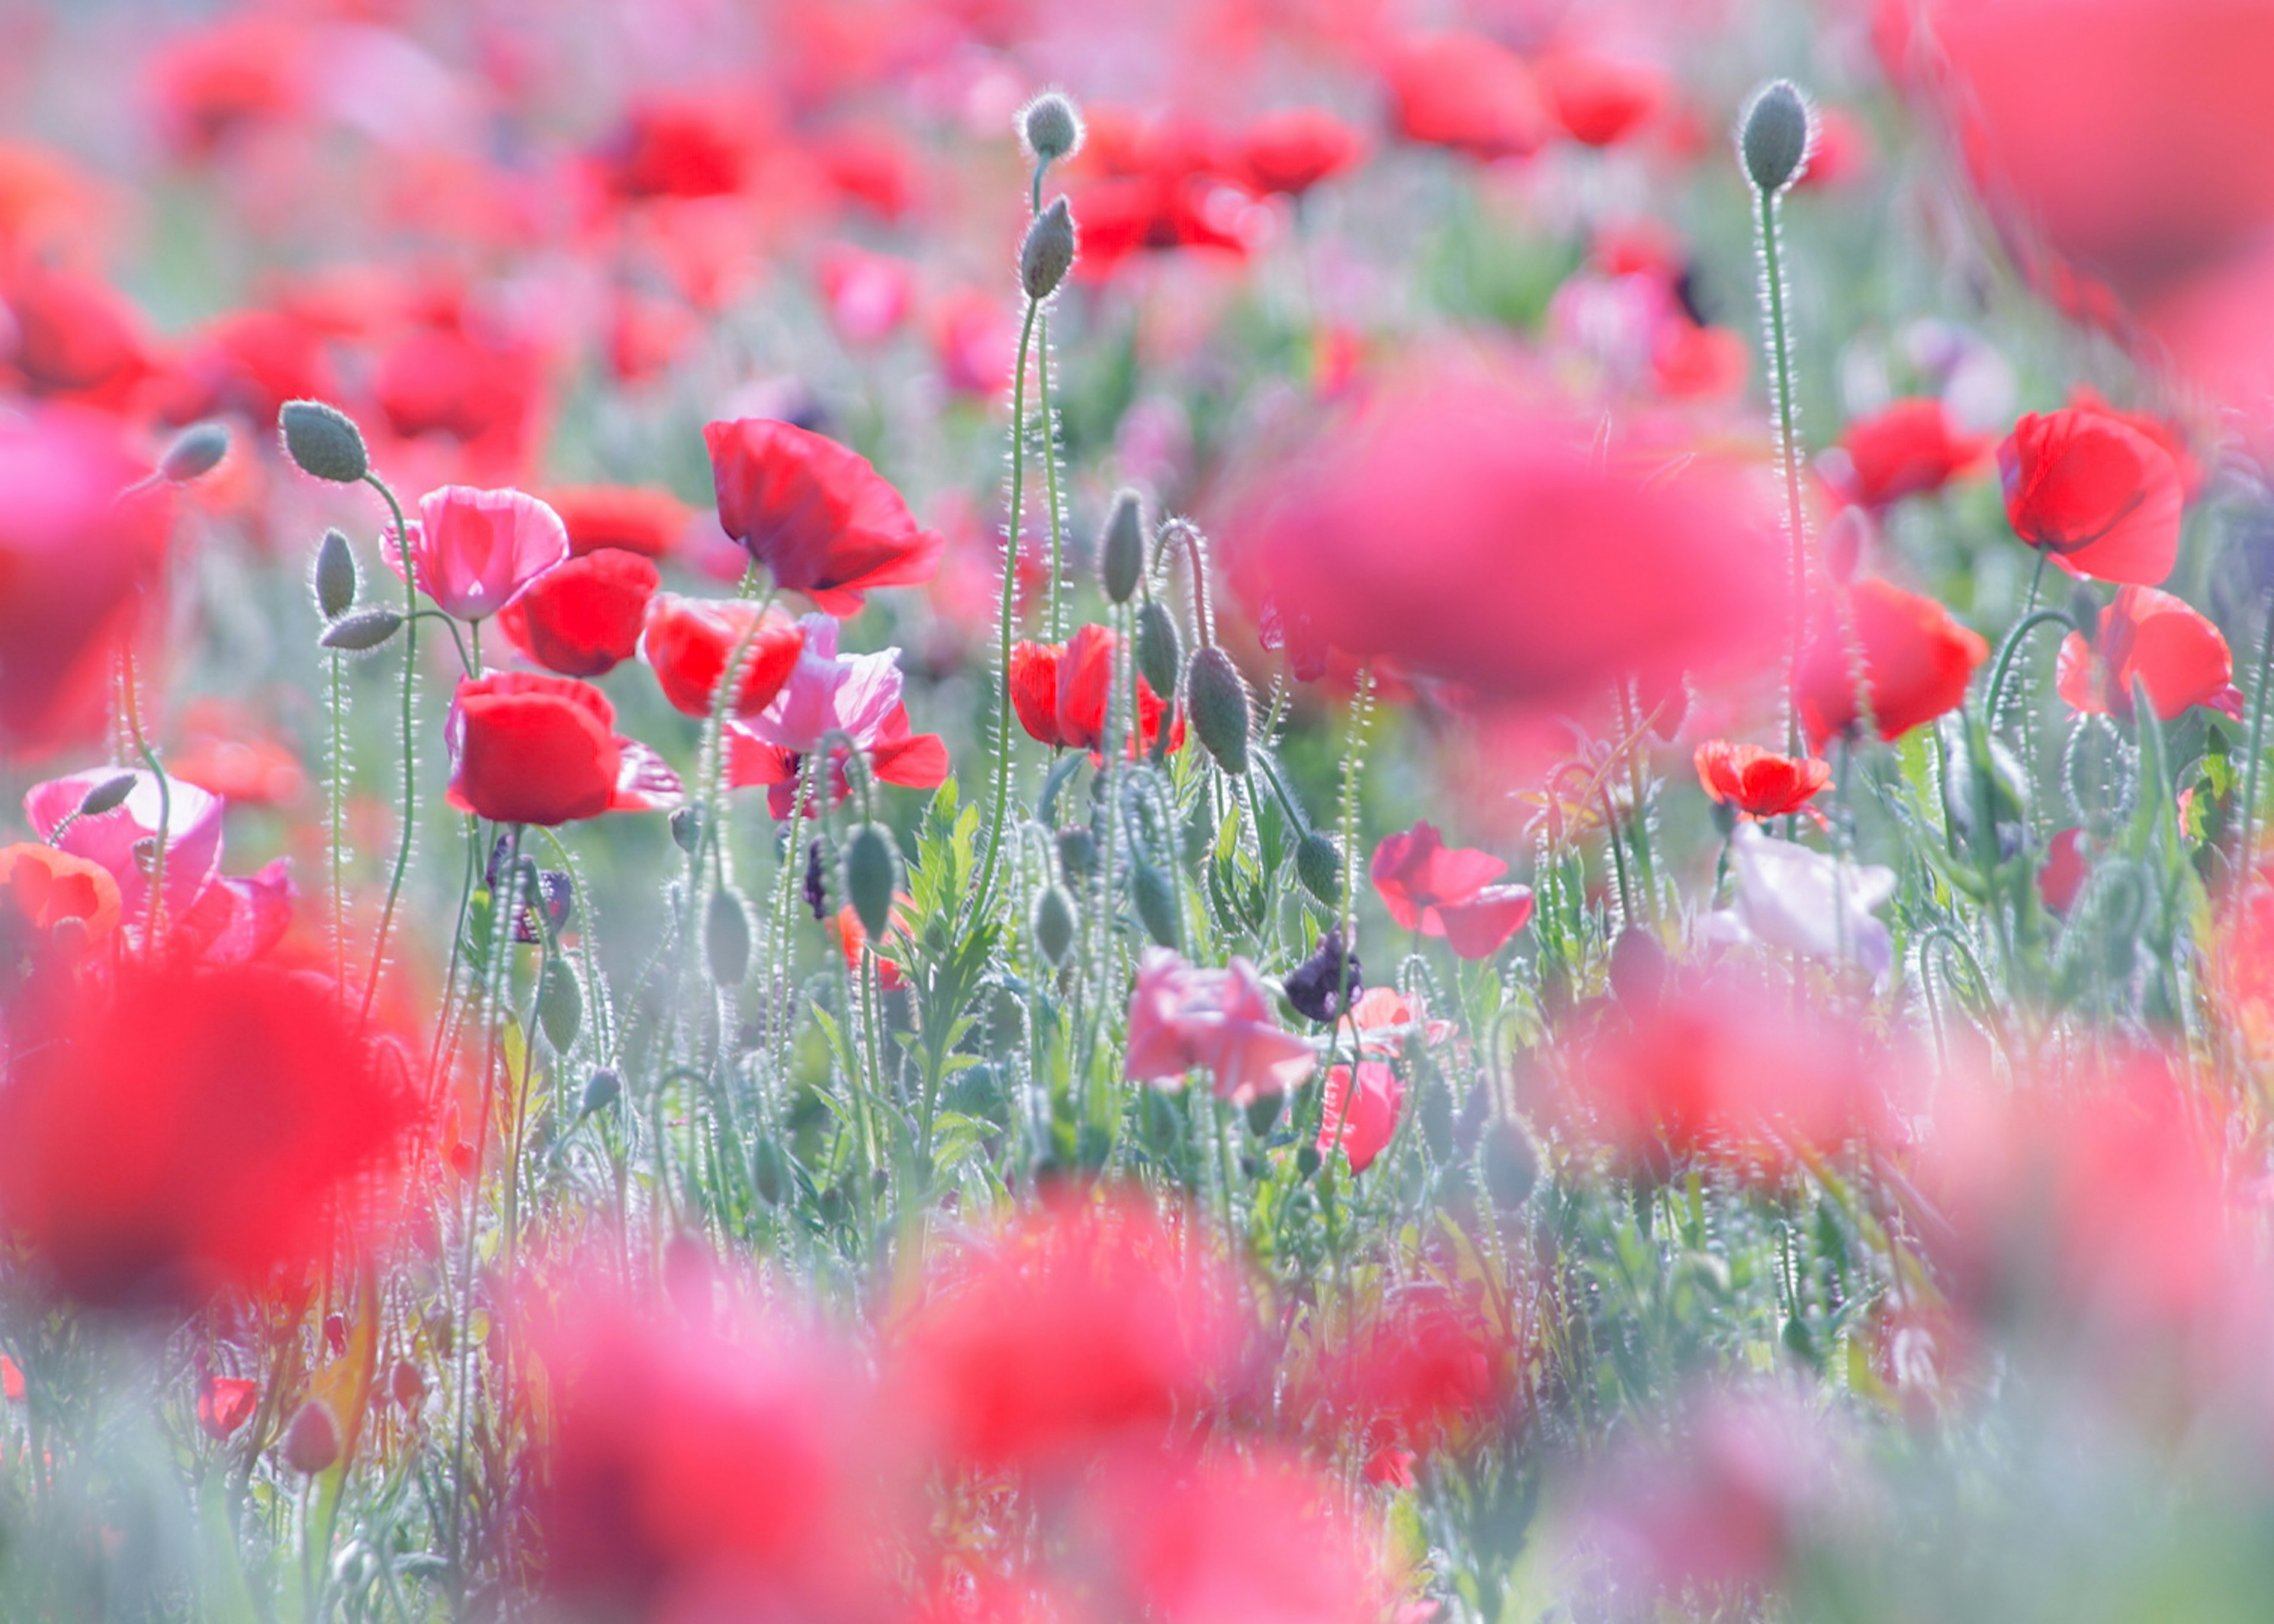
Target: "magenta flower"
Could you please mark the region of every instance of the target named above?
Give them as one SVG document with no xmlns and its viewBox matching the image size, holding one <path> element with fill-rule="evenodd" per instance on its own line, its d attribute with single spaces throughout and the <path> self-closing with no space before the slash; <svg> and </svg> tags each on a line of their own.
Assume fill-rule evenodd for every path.
<svg viewBox="0 0 2274 1624">
<path fill-rule="evenodd" d="M 896 647 L 869 654 L 840 655 L 837 652 L 838 621 L 817 613 L 800 619 L 803 642 L 790 675 L 771 703 L 747 722 L 731 719 L 726 724 L 729 787 L 767 786 L 771 814 L 779 821 L 791 816 L 803 758 L 832 733 L 844 734 L 830 748 L 831 804 L 849 794 L 846 739 L 860 749 L 877 780 L 911 787 L 933 788 L 944 781 L 950 765 L 945 744 L 937 735 L 915 733 L 905 707 Z M 801 810 L 803 816 L 817 816 L 817 797 Z"/>
<path fill-rule="evenodd" d="M 1316 1056 L 1307 1042 L 1277 1026 L 1254 965 L 1237 956 L 1223 970 L 1193 967 L 1172 951 L 1152 946 L 1142 956 L 1132 999 L 1125 1075 L 1131 1080 L 1175 1086 L 1195 1067 L 1212 1071 L 1217 1094 L 1242 1106 L 1262 1095 L 1283 1094 L 1299 1085 L 1314 1069 Z"/>
<path fill-rule="evenodd" d="M 560 515 L 545 502 L 516 489 L 485 490 L 453 485 L 428 493 L 418 504 L 419 518 L 410 523 L 410 544 L 418 585 L 447 614 L 475 622 L 504 609 L 538 576 L 570 556 L 568 531 Z M 400 577 L 403 568 L 401 545 L 390 526 L 381 541 L 387 564 Z"/>
</svg>

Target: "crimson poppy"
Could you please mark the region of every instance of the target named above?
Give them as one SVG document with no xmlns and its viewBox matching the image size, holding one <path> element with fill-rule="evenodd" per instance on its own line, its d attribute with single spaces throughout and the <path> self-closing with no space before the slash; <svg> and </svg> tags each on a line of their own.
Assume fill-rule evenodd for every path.
<svg viewBox="0 0 2274 1624">
<path fill-rule="evenodd" d="M 651 749 L 614 733 L 614 709 L 604 694 L 585 681 L 535 673 L 498 673 L 460 680 L 447 726 L 453 767 L 447 796 L 452 808 L 498 822 L 554 825 L 612 811 L 659 809 L 681 792 L 678 779 Z"/>
<path fill-rule="evenodd" d="M 1830 764 L 1819 759 L 1786 757 L 1757 746 L 1715 740 L 1698 746 L 1694 761 L 1702 786 L 1713 802 L 1728 805 L 1743 816 L 1766 819 L 1798 812 L 1831 781 Z"/>
<path fill-rule="evenodd" d="M 2046 857 L 2037 877 L 2040 894 L 2046 907 L 2056 914 L 2066 916 L 2074 903 L 2090 873 L 2091 858 L 2086 844 L 2088 833 L 2083 829 L 2073 827 L 2055 833 L 2048 842 Z"/>
<path fill-rule="evenodd" d="M 2087 408 L 2069 407 L 2052 413 L 2024 415 L 1998 452 L 2008 520 L 2018 537 L 2075 575 L 2153 587 L 2168 577 L 2177 558 L 2183 496 L 2179 468 L 2165 447 L 2116 417 Z"/>
<path fill-rule="evenodd" d="M 1446 147 L 1485 162 L 1535 152 L 1548 137 L 1548 118 L 1535 78 L 1522 58 L 1487 37 L 1466 33 L 1444 33 L 1402 41 L 1392 49 L 1386 69 L 1398 132 L 1413 142 Z"/>
<path fill-rule="evenodd" d="M 1315 1147 L 1323 1156 L 1341 1147 L 1353 1174 L 1365 1172 L 1394 1136 L 1405 1094 L 1403 1081 L 1389 1064 L 1376 1061 L 1360 1061 L 1353 1086 L 1352 1067 L 1341 1064 L 1329 1070 L 1322 1095 L 1322 1117 Z"/>
<path fill-rule="evenodd" d="M 1105 734 L 1108 691 L 1119 644 L 1117 633 L 1095 624 L 1081 628 L 1065 644 L 1043 644 L 1022 641 L 1013 649 L 1010 672 L 1013 709 L 1028 734 L 1044 744 L 1098 751 Z M 1130 750 L 1149 749 L 1158 738 L 1168 708 L 1141 675 L 1138 679 L 1138 722 Z M 1184 729 L 1181 715 L 1174 720 L 1170 749 L 1180 748 Z"/>
<path fill-rule="evenodd" d="M 1261 114 L 1249 124 L 1239 138 L 1238 168 L 1249 185 L 1259 193 L 1278 193 L 1298 198 L 1320 183 L 1352 168 L 1363 154 L 1363 144 L 1356 131 L 1326 109 L 1294 106 Z"/>
<path fill-rule="evenodd" d="M 514 647 L 532 661 L 562 675 L 583 677 L 602 674 L 634 654 L 639 647 L 649 605 L 661 579 L 654 564 L 639 554 L 611 548 L 572 557 L 539 575 L 498 617 L 500 627 Z"/>
<path fill-rule="evenodd" d="M 2142 683 L 2159 720 L 2172 720 L 2196 703 L 2240 719 L 2243 710 L 2242 695 L 2233 684 L 2231 650 L 2218 628 L 2180 598 L 2153 588 L 2126 585 L 2101 612 L 2096 635 L 2090 642 L 2074 631 L 2063 640 L 2057 665 L 2056 687 L 2062 698 L 2078 713 L 2132 718 L 2134 682 Z"/>
<path fill-rule="evenodd" d="M 1478 848 L 1445 848 L 1436 827 L 1424 820 L 1406 832 L 1389 836 L 1374 849 L 1369 875 L 1389 913 L 1400 926 L 1425 936 L 1443 936 L 1453 951 L 1465 959 L 1487 959 L 1527 922 L 1532 910 L 1532 893 L 1527 886 L 1492 883 L 1507 869 L 1505 862 Z"/>
<path fill-rule="evenodd" d="M 773 701 L 796 666 L 805 637 L 798 623 L 781 611 L 741 599 L 697 599 L 659 591 L 649 600 L 639 651 L 656 673 L 666 700 L 684 715 L 708 718 L 729 660 L 742 647 L 743 680 L 732 708 L 737 715 L 756 715 Z"/>
<path fill-rule="evenodd" d="M 668 491 L 649 486 L 592 485 L 554 488 L 546 499 L 564 523 L 571 558 L 609 548 L 659 560 L 672 553 L 694 518 L 694 511 Z"/>
<path fill-rule="evenodd" d="M 1880 739 L 1893 740 L 1962 704 L 1973 672 L 1988 656 L 1988 644 L 1979 635 L 1961 624 L 1939 602 L 1869 578 L 1853 588 L 1849 606 L 1855 640 L 1859 644 L 1872 716 Z M 1798 697 L 1802 722 L 1812 749 L 1858 725 L 1857 695 L 1848 637 L 1834 625 L 1819 635 L 1803 663 Z"/>
<path fill-rule="evenodd" d="M 1666 73 L 1655 65 L 1587 49 L 1569 48 L 1551 52 L 1541 59 L 1536 69 L 1537 82 L 1547 108 L 1557 124 L 1575 140 L 1590 147 L 1605 147 L 1618 144 L 1645 126 L 1670 101 L 1671 84 Z"/>
<path fill-rule="evenodd" d="M 1849 464 L 1844 493 L 1864 507 L 1879 509 L 1913 494 L 1933 492 L 1969 470 L 1987 449 L 1988 439 L 1961 433 L 1940 399 L 1926 395 L 1897 400 L 1874 414 L 1851 421 L 1838 442 Z"/>
<path fill-rule="evenodd" d="M 771 571 L 778 587 L 809 596 L 821 611 L 840 616 L 859 611 L 870 589 L 920 583 L 933 575 L 944 541 L 937 534 L 919 529 L 899 492 L 860 455 L 825 437 L 772 418 L 747 418 L 706 425 L 704 433 L 712 461 L 721 528 Z"/>
<path fill-rule="evenodd" d="M 252 1418 L 258 1406 L 259 1386 L 252 1380 L 207 1374 L 200 1380 L 195 1411 L 200 1429 L 215 1440 L 224 1440 Z"/>
</svg>

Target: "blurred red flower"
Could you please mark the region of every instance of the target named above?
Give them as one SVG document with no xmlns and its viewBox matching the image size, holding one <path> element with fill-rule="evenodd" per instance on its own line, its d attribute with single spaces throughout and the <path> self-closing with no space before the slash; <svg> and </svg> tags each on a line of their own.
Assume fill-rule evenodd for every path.
<svg viewBox="0 0 2274 1624">
<path fill-rule="evenodd" d="M 2238 719 L 2243 715 L 2243 696 L 2233 684 L 2231 650 L 2217 627 L 2178 598 L 2153 588 L 2125 585 L 2101 612 L 2092 641 L 2073 631 L 2062 640 L 2055 683 L 2060 695 L 2078 714 L 2112 715 L 2129 721 L 2134 715 L 2133 683 L 2142 682 L 2158 718 L 2168 722 L 2198 703 Z"/>
<path fill-rule="evenodd" d="M 510 604 L 533 580 L 569 556 L 568 532 L 558 514 L 539 500 L 515 489 L 484 490 L 453 485 L 428 493 L 418 504 L 419 518 L 410 522 L 410 549 L 419 587 L 448 615 L 471 622 L 494 614 Z M 403 548 L 391 526 L 382 533 L 381 554 L 399 579 L 403 573 Z"/>
<path fill-rule="evenodd" d="M 1391 1447 L 1426 1453 L 1461 1447 L 1508 1419 L 1518 1394 L 1517 1373 L 1523 1357 L 1516 1337 L 1493 1325 L 1477 1305 L 1439 1281 L 1427 1278 L 1390 1290 L 1382 1300 L 1359 1312 L 1345 1342 L 1332 1347 L 1316 1377 L 1313 1402 L 1374 1448 Z"/>
<path fill-rule="evenodd" d="M 1454 148 L 1482 162 L 1536 152 L 1548 137 L 1548 116 L 1532 71 L 1518 56 L 1486 36 L 1465 33 L 1446 33 L 1403 41 L 1391 48 L 1385 68 L 1397 130 L 1408 140 Z"/>
<path fill-rule="evenodd" d="M 1094 623 L 1079 628 L 1066 644 L 1042 644 L 1022 640 L 1013 650 L 1009 678 L 1014 710 L 1028 735 L 1045 744 L 1099 752 L 1104 739 L 1108 691 L 1119 645 L 1118 635 Z M 1167 708 L 1142 676 L 1138 677 L 1138 721 L 1127 749 L 1132 756 L 1151 748 L 1162 731 Z M 1181 715 L 1176 717 L 1169 748 L 1181 748 L 1184 729 Z"/>
<path fill-rule="evenodd" d="M 1335 1065 L 1328 1071 L 1322 1095 L 1322 1118 L 1315 1146 L 1322 1156 L 1329 1155 L 1338 1147 L 1345 1153 L 1352 1174 L 1363 1173 L 1387 1146 L 1395 1133 L 1404 1097 L 1404 1083 L 1389 1064 L 1365 1059 L 1358 1064 L 1356 1086 L 1352 1087 L 1351 1066 Z"/>
<path fill-rule="evenodd" d="M 1831 781 L 1830 763 L 1817 758 L 1795 759 L 1771 752 L 1758 746 L 1714 740 L 1698 747 L 1694 762 L 1706 793 L 1717 804 L 1727 804 L 1746 817 L 1766 819 L 1798 812 Z"/>
<path fill-rule="evenodd" d="M 1931 492 L 1970 470 L 1988 447 L 1988 438 L 1961 433 L 1940 399 L 1924 395 L 1895 401 L 1874 414 L 1849 422 L 1838 444 L 1849 462 L 1849 475 L 1841 483 L 1849 500 L 1875 510 L 1912 495 Z"/>
<path fill-rule="evenodd" d="M 659 591 L 650 599 L 639 651 L 654 671 L 666 699 L 683 714 L 707 719 L 738 645 L 743 647 L 743 680 L 730 708 L 735 715 L 754 716 L 772 702 L 796 667 L 805 637 L 798 623 L 780 610 L 742 599 L 699 599 Z"/>
<path fill-rule="evenodd" d="M 362 1034 L 339 989 L 314 977 L 256 966 L 194 967 L 175 961 L 153 970 L 129 967 L 110 991 L 87 990 L 71 1011 L 59 1041 L 18 1053 L 0 1099 L 0 1222 L 15 1231 L 41 1276 L 77 1301 L 112 1305 L 159 1301 L 193 1305 L 222 1284 L 257 1293 L 276 1271 L 316 1264 L 365 1215 L 357 1207 L 395 1167 L 412 1117 L 411 1101 Z"/>
<path fill-rule="evenodd" d="M 446 727 L 453 763 L 447 799 L 454 808 L 500 822 L 553 825 L 618 810 L 657 810 L 677 798 L 682 786 L 653 750 L 614 733 L 614 707 L 597 688 L 573 679 L 533 673 L 498 673 L 480 678 L 461 678 Z"/>
<path fill-rule="evenodd" d="M 654 563 L 636 553 L 609 548 L 571 557 L 538 575 L 498 616 L 500 628 L 515 648 L 531 661 L 561 675 L 582 677 L 603 674 L 639 649 L 650 605 L 661 579 Z"/>
<path fill-rule="evenodd" d="M 225 1440 L 252 1418 L 258 1406 L 259 1386 L 251 1380 L 206 1374 L 200 1380 L 195 1410 L 200 1428 L 215 1440 Z"/>
<path fill-rule="evenodd" d="M 596 485 L 554 488 L 545 499 L 560 516 L 568 533 L 570 557 L 578 557 L 605 549 L 614 549 L 659 560 L 673 553 L 695 516 L 694 511 L 668 491 L 651 486 Z"/>
<path fill-rule="evenodd" d="M 2046 907 L 2057 915 L 2066 915 L 2078 897 L 2090 871 L 2090 855 L 2086 844 L 2088 833 L 2082 829 L 2074 827 L 2056 832 L 2048 842 L 2046 857 L 2037 876 L 2040 895 Z"/>
<path fill-rule="evenodd" d="M 919 529 L 898 492 L 860 455 L 825 437 L 773 419 L 747 418 L 705 425 L 722 529 L 770 569 L 779 588 L 805 594 L 825 613 L 846 616 L 861 609 L 868 590 L 885 586 L 919 584 L 932 576 L 944 543 L 938 535 Z"/>
<path fill-rule="evenodd" d="M 1237 169 L 1247 185 L 1259 194 L 1276 193 L 1299 198 L 1314 186 L 1353 167 L 1363 156 L 1364 144 L 1357 131 L 1330 111 L 1318 107 L 1289 107 L 1259 115 L 1248 124 L 1238 140 Z"/>
<path fill-rule="evenodd" d="M 1375 849 L 1368 871 L 1375 889 L 1396 923 L 1427 936 L 1443 936 L 1453 951 L 1465 959 L 1489 958 L 1529 921 L 1532 909 L 1532 892 L 1524 885 L 1492 883 L 1507 870 L 1507 863 L 1478 848 L 1446 848 L 1436 828 L 1425 819 L 1410 831 L 1385 838 Z"/>
<path fill-rule="evenodd" d="M 595 157 L 609 189 L 626 200 L 663 198 L 697 199 L 734 194 L 742 189 L 751 157 L 751 121 L 725 99 L 656 96 L 633 107 Z"/>
<path fill-rule="evenodd" d="M 1858 583 L 1850 595 L 1849 607 L 1879 738 L 1894 740 L 1961 705 L 1973 672 L 1989 655 L 1982 636 L 1962 625 L 1936 600 L 1908 592 L 1879 579 Z M 1820 634 L 1803 661 L 1798 698 L 1803 727 L 1812 749 L 1859 725 L 1859 714 L 1848 640 L 1836 624 Z"/>
<path fill-rule="evenodd" d="M 2048 414 L 2025 414 L 1997 453 L 2007 515 L 2017 537 L 2076 575 L 2153 587 L 2167 578 L 2177 558 L 2183 496 L 2178 465 L 2165 447 L 2123 420 L 2090 408 L 2070 407 Z"/>
<path fill-rule="evenodd" d="M 1671 101 L 1672 85 L 1668 76 L 1656 65 L 1582 48 L 1566 48 L 1551 51 L 1537 64 L 1536 79 L 1547 109 L 1568 136 L 1585 146 L 1601 147 L 1615 145 L 1644 128 Z"/>
</svg>

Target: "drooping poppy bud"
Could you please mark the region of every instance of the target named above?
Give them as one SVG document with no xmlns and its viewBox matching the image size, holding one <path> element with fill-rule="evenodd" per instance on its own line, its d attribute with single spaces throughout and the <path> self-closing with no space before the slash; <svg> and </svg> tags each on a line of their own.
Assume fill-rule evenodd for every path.
<svg viewBox="0 0 2274 1624">
<path fill-rule="evenodd" d="M 1036 898 L 1030 923 L 1037 946 L 1047 961 L 1055 967 L 1063 966 L 1072 950 L 1076 926 L 1071 898 L 1063 887 L 1055 884 L 1046 887 Z"/>
<path fill-rule="evenodd" d="M 1135 865 L 1132 876 L 1132 894 L 1140 921 L 1151 940 L 1161 947 L 1175 949 L 1180 939 L 1178 907 L 1171 878 L 1162 869 L 1141 861 Z"/>
<path fill-rule="evenodd" d="M 1059 830 L 1057 843 L 1061 872 L 1073 880 L 1087 880 L 1096 871 L 1098 856 L 1096 838 L 1089 829 L 1079 825 Z"/>
<path fill-rule="evenodd" d="M 318 639 L 320 648 L 347 652 L 366 652 L 384 645 L 404 625 L 405 618 L 400 612 L 376 607 L 345 615 L 328 628 Z"/>
<path fill-rule="evenodd" d="M 1250 703 L 1245 682 L 1231 658 L 1219 648 L 1211 645 L 1198 650 L 1186 671 L 1186 703 L 1193 730 L 1224 771 L 1236 776 L 1246 772 L 1249 763 Z"/>
<path fill-rule="evenodd" d="M 1156 599 L 1148 601 L 1140 610 L 1137 625 L 1137 654 L 1140 674 L 1158 694 L 1173 695 L 1179 687 L 1183 665 L 1180 642 L 1174 620 L 1166 605 Z"/>
<path fill-rule="evenodd" d="M 803 897 L 817 922 L 825 924 L 828 915 L 824 857 L 824 842 L 817 836 L 808 845 L 802 885 Z"/>
<path fill-rule="evenodd" d="M 1479 1167 L 1487 1195 L 1502 1212 L 1513 1212 L 1525 1207 L 1537 1185 L 1540 1175 L 1539 1154 L 1528 1133 L 1517 1123 L 1504 1121 L 1494 1125 L 1485 1135 L 1479 1147 Z"/>
<path fill-rule="evenodd" d="M 1074 223 L 1066 198 L 1060 196 L 1030 223 L 1021 244 L 1020 261 L 1020 284 L 1028 300 L 1040 301 L 1056 291 L 1071 268 L 1077 252 Z"/>
<path fill-rule="evenodd" d="M 161 478 L 177 485 L 192 483 L 216 467 L 227 455 L 231 440 L 226 425 L 210 421 L 195 424 L 181 432 L 161 459 L 157 470 Z"/>
<path fill-rule="evenodd" d="M 1779 79 L 1761 88 L 1748 105 L 1739 124 L 1738 150 L 1745 171 L 1754 188 L 1772 197 L 1790 186 L 1804 170 L 1813 140 L 1814 120 L 1807 100 L 1790 81 Z"/>
<path fill-rule="evenodd" d="M 370 470 L 369 451 L 358 427 L 345 413 L 324 402 L 308 400 L 287 401 L 279 410 L 278 419 L 285 450 L 296 465 L 311 476 L 335 483 L 353 484 L 364 478 Z"/>
<path fill-rule="evenodd" d="M 621 1075 L 612 1067 L 595 1068 L 588 1079 L 580 1102 L 580 1115 L 590 1115 L 611 1108 L 621 1094 Z"/>
<path fill-rule="evenodd" d="M 335 620 L 353 608 L 359 584 L 357 566 L 346 535 L 336 528 L 327 530 L 319 545 L 314 572 L 314 589 L 320 611 L 328 620 Z"/>
<path fill-rule="evenodd" d="M 124 771 L 96 784 L 87 791 L 77 809 L 77 816 L 83 818 L 99 817 L 113 810 L 124 803 L 139 782 L 138 774 Z"/>
<path fill-rule="evenodd" d="M 1295 860 L 1298 879 L 1319 901 L 1331 907 L 1339 904 L 1343 892 L 1343 856 L 1334 840 L 1315 829 L 1306 835 L 1297 847 Z"/>
<path fill-rule="evenodd" d="M 1134 593 L 1142 571 L 1144 546 L 1142 501 L 1137 492 L 1126 489 L 1118 493 L 1100 545 L 1099 568 L 1101 585 L 1110 601 L 1117 604 L 1126 603 Z"/>
<path fill-rule="evenodd" d="M 565 1054 L 574 1044 L 582 1026 L 583 1000 L 581 987 L 576 976 L 566 961 L 557 956 L 548 957 L 540 977 L 538 1002 L 538 1026 L 556 1054 Z"/>
<path fill-rule="evenodd" d="M 850 905 L 871 942 L 880 939 L 889 926 L 892 897 L 898 884 L 898 864 L 890 837 L 875 823 L 867 823 L 855 830 L 847 842 L 844 861 L 844 890 Z"/>
</svg>

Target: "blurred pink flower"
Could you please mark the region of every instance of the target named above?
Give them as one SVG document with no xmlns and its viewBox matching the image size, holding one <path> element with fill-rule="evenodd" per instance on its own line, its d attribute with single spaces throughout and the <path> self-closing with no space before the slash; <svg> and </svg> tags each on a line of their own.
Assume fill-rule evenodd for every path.
<svg viewBox="0 0 2274 1624">
<path fill-rule="evenodd" d="M 1323 1156 L 1340 1146 L 1353 1174 L 1364 1172 L 1387 1146 L 1395 1133 L 1404 1097 L 1404 1082 L 1388 1064 L 1368 1060 L 1359 1063 L 1354 1087 L 1350 1065 L 1336 1065 L 1327 1073 L 1317 1147 Z"/>
<path fill-rule="evenodd" d="M 1301 1083 L 1313 1071 L 1317 1058 L 1307 1042 L 1278 1026 L 1255 968 L 1246 959 L 1234 956 L 1224 969 L 1197 969 L 1170 949 L 1148 947 L 1141 959 L 1130 1008 L 1126 1076 L 1132 1080 L 1178 1086 L 1190 1070 L 1205 1067 L 1215 1075 L 1216 1094 L 1243 1106 L 1261 1096 L 1285 1093 Z"/>
<path fill-rule="evenodd" d="M 1407 832 L 1388 836 L 1376 848 L 1369 868 L 1372 881 L 1390 915 L 1400 926 L 1426 936 L 1444 937 L 1454 952 L 1465 959 L 1487 959 L 1528 921 L 1532 909 L 1532 891 L 1524 885 L 1490 883 L 1507 870 L 1507 863 L 1480 849 L 1444 847 L 1437 828 L 1424 819 Z"/>
<path fill-rule="evenodd" d="M 452 485 L 429 493 L 419 501 L 419 519 L 411 522 L 410 545 L 418 585 L 448 615 L 476 622 L 504 609 L 537 576 L 569 556 L 568 531 L 558 514 L 547 504 L 516 489 L 484 490 Z M 402 576 L 402 549 L 390 526 L 382 538 L 382 552 L 390 568 Z"/>
</svg>

